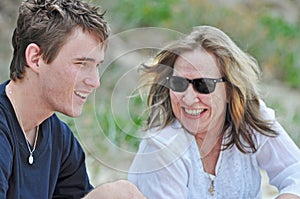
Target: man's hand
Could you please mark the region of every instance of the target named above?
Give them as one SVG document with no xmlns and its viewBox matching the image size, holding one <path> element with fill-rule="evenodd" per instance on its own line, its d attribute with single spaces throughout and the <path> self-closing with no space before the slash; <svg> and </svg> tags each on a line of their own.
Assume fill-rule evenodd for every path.
<svg viewBox="0 0 300 199">
<path fill-rule="evenodd" d="M 142 193 L 138 190 L 136 186 L 130 182 L 125 180 L 119 180 L 117 181 L 103 184 L 97 187 L 84 197 L 83 199 L 146 199 L 146 197 L 142 195 Z"/>
<path fill-rule="evenodd" d="M 279 196 L 275 199 L 300 199 L 300 197 L 297 196 L 292 194 L 283 194 Z"/>
</svg>

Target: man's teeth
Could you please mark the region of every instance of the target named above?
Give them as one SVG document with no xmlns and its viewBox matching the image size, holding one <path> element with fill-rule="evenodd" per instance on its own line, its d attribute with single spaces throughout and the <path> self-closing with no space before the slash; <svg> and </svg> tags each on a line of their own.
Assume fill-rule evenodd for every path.
<svg viewBox="0 0 300 199">
<path fill-rule="evenodd" d="M 196 116 L 201 114 L 204 110 L 205 109 L 191 109 L 193 110 L 189 109 L 184 109 L 186 113 L 188 113 L 190 115 Z"/>
<path fill-rule="evenodd" d="M 88 94 L 86 93 L 82 93 L 75 91 L 75 94 L 83 99 L 87 98 L 88 96 Z"/>
</svg>

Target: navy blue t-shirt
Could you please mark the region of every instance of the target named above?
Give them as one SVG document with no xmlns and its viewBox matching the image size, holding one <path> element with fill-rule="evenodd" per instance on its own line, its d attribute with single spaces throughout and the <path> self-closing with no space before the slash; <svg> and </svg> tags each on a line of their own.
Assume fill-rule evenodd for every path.
<svg viewBox="0 0 300 199">
<path fill-rule="evenodd" d="M 84 153 L 80 145 L 67 125 L 64 123 L 54 114 L 40 125 L 39 130 L 39 141 L 33 154 L 34 158 L 34 162 L 31 166 L 28 162 L 29 152 L 26 143 L 25 138 L 18 122 L 12 106 L 5 92 L 5 87 L 8 81 L 0 85 L 0 199 L 24 199 L 77 198 L 81 198 L 93 188 L 90 184 L 86 170 Z"/>
</svg>

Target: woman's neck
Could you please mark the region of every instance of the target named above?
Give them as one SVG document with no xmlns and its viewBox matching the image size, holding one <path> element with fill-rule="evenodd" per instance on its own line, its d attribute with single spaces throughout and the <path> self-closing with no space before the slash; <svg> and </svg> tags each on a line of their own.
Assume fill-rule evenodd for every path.
<svg viewBox="0 0 300 199">
<path fill-rule="evenodd" d="M 198 148 L 203 166 L 204 171 L 211 174 L 215 175 L 215 170 L 218 159 L 220 154 L 222 143 L 222 136 L 214 137 L 212 135 L 212 138 L 205 137 L 210 135 L 206 135 L 203 139 L 203 136 L 198 136 L 196 135 L 195 137 Z"/>
</svg>

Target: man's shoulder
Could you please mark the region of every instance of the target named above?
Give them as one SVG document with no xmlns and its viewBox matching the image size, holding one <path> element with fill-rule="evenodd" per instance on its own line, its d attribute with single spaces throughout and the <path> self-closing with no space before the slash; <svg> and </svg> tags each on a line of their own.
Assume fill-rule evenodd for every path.
<svg viewBox="0 0 300 199">
<path fill-rule="evenodd" d="M 3 110 L 1 111 L 8 109 L 9 109 L 10 103 L 5 92 L 5 88 L 9 81 L 6 81 L 0 84 L 0 110 Z"/>
<path fill-rule="evenodd" d="M 70 127 L 61 119 L 54 113 L 54 114 L 47 119 L 41 124 L 43 132 L 48 134 L 51 138 L 52 136 L 52 140 L 56 140 L 57 142 L 66 144 L 72 142 L 77 139 L 76 138 L 73 133 Z"/>
<path fill-rule="evenodd" d="M 58 117 L 56 113 L 55 113 L 49 117 L 49 118 L 44 121 L 45 122 L 47 123 L 48 122 L 52 129 L 53 128 L 58 129 L 62 131 L 65 131 L 70 132 L 71 130 L 68 125 L 67 125 L 65 121 L 64 121 L 60 118 Z"/>
</svg>

